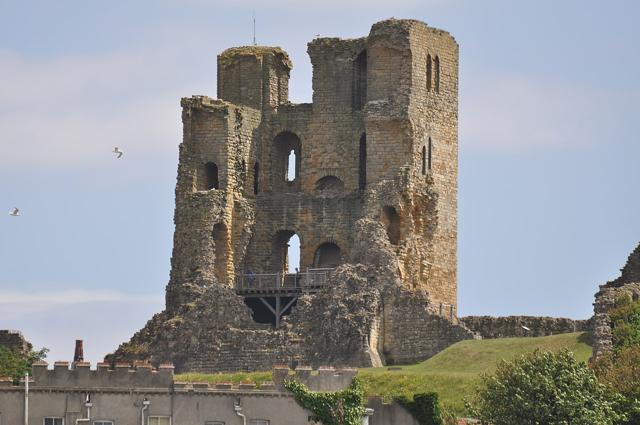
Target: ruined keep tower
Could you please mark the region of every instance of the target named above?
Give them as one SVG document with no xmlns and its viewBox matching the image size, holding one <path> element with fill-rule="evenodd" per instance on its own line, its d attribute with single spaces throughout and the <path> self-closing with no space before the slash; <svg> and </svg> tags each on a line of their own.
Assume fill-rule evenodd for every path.
<svg viewBox="0 0 640 425">
<path fill-rule="evenodd" d="M 274 363 L 301 364 L 377 365 L 422 360 L 454 342 L 473 336 L 456 318 L 457 283 L 457 193 L 458 45 L 449 34 L 418 21 L 392 19 L 374 24 L 368 36 L 358 39 L 316 38 L 307 45 L 313 68 L 313 104 L 291 104 L 288 99 L 288 80 L 292 65 L 286 52 L 276 47 L 242 47 L 229 49 L 218 56 L 217 100 L 202 95 L 181 99 L 183 130 L 176 189 L 175 229 L 171 276 L 166 295 L 166 308 L 112 355 L 114 359 L 150 358 L 154 362 L 173 361 L 179 370 L 270 369 Z M 289 241 L 296 234 L 300 242 L 299 273 L 291 273 Z"/>
</svg>

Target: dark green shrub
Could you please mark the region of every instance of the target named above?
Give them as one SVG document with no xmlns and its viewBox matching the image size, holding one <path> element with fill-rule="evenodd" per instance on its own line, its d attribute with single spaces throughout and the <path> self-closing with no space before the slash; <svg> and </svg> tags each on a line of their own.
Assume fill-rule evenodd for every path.
<svg viewBox="0 0 640 425">
<path fill-rule="evenodd" d="M 524 425 L 528 424 L 563 425 L 615 425 L 626 419 L 626 415 L 620 412 L 621 397 L 609 390 L 607 386 L 599 383 L 593 371 L 584 364 L 576 361 L 571 352 L 565 350 L 557 353 L 536 351 L 510 362 L 500 362 L 494 375 L 482 377 L 474 399 L 467 403 L 471 414 L 484 422 L 496 425 Z"/>
<path fill-rule="evenodd" d="M 443 421 L 440 407 L 438 393 L 420 393 L 414 395 L 413 400 L 405 396 L 396 398 L 397 402 L 405 407 L 421 425 L 443 425 Z"/>
<path fill-rule="evenodd" d="M 355 377 L 350 387 L 344 390 L 335 392 L 312 392 L 304 385 L 292 380 L 285 380 L 284 384 L 285 388 L 292 392 L 297 402 L 303 407 L 311 411 L 314 415 L 312 419 L 325 425 L 361 425 L 365 410 L 364 404 L 365 398 L 363 389 L 358 379 Z"/>
</svg>

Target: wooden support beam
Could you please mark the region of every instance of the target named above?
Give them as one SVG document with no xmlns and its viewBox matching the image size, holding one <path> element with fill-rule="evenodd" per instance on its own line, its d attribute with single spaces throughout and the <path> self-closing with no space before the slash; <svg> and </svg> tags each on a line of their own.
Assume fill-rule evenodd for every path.
<svg viewBox="0 0 640 425">
<path fill-rule="evenodd" d="M 276 311 L 263 297 L 259 297 L 260 301 L 277 317 L 277 315 Z"/>
</svg>

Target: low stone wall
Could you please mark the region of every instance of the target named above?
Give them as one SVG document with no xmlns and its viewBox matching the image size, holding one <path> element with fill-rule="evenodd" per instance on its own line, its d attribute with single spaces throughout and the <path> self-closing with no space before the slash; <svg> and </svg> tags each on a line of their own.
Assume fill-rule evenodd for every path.
<svg viewBox="0 0 640 425">
<path fill-rule="evenodd" d="M 8 348 L 13 351 L 17 352 L 24 355 L 28 354 L 32 349 L 32 344 L 27 341 L 24 337 L 19 331 L 7 330 L 0 330 L 0 345 Z"/>
<path fill-rule="evenodd" d="M 512 316 L 502 317 L 480 316 L 469 316 L 459 319 L 465 326 L 485 339 L 513 337 L 524 337 L 545 336 L 565 333 L 580 332 L 588 331 L 592 329 L 592 319 L 586 320 L 576 320 L 565 318 L 542 317 L 532 316 Z M 529 330 L 524 329 L 525 326 Z"/>
</svg>

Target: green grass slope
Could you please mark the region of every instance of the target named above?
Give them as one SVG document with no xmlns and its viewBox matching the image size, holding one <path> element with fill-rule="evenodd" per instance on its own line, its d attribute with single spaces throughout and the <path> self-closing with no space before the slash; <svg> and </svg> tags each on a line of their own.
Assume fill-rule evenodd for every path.
<svg viewBox="0 0 640 425">
<path fill-rule="evenodd" d="M 492 373 L 500 360 L 508 360 L 537 349 L 556 351 L 566 348 L 573 352 L 578 361 L 586 362 L 591 355 L 591 346 L 586 333 L 572 333 L 536 338 L 512 338 L 462 341 L 449 347 L 428 360 L 414 365 L 400 366 L 401 370 L 390 370 L 386 367 L 361 369 L 358 374 L 364 383 L 367 393 L 371 395 L 380 395 L 388 399 L 398 395 L 411 395 L 416 393 L 434 391 L 438 393 L 443 404 L 456 413 L 462 414 L 464 409 L 464 398 L 471 395 L 480 375 L 484 373 Z"/>
<path fill-rule="evenodd" d="M 538 349 L 556 351 L 566 348 L 573 352 L 578 361 L 586 362 L 591 355 L 590 342 L 586 333 L 573 333 L 536 338 L 512 338 L 462 341 L 449 347 L 435 356 L 418 364 L 394 367 L 400 370 L 390 370 L 386 367 L 360 369 L 358 375 L 361 379 L 368 395 L 378 395 L 389 399 L 399 395 L 411 395 L 416 393 L 434 391 L 438 393 L 443 404 L 450 410 L 460 415 L 464 414 L 464 398 L 471 395 L 480 375 L 493 372 L 499 360 L 509 360 L 515 357 Z M 259 383 L 271 380 L 271 372 L 259 372 L 247 373 L 236 373 L 204 374 L 184 374 L 176 376 L 176 380 L 191 382 L 230 382 L 237 383 L 245 381 Z"/>
</svg>

